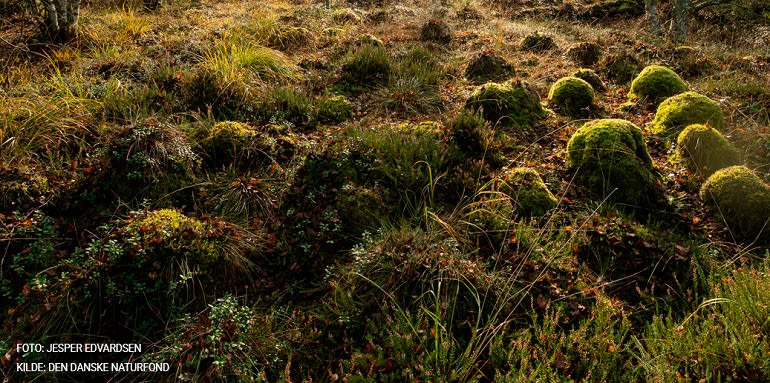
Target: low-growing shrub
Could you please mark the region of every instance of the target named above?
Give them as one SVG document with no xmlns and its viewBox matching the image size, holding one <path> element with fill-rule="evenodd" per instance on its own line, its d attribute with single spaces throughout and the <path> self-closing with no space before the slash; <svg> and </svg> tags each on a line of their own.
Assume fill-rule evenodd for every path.
<svg viewBox="0 0 770 383">
<path fill-rule="evenodd" d="M 605 55 L 599 63 L 600 73 L 612 82 L 616 84 L 626 84 L 633 80 L 638 74 L 642 68 L 642 64 L 638 58 L 625 50 L 621 50 Z"/>
<path fill-rule="evenodd" d="M 445 21 L 437 19 L 432 19 L 423 25 L 420 31 L 420 37 L 422 41 L 433 42 L 444 44 L 451 42 L 452 37 L 450 27 Z"/>
</svg>

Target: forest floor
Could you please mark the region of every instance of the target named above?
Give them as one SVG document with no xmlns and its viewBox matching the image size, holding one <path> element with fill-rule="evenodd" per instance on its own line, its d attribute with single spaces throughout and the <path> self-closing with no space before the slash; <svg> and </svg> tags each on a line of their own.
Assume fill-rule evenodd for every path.
<svg viewBox="0 0 770 383">
<path fill-rule="evenodd" d="M 652 133 L 658 103 L 628 102 L 632 80 L 648 65 L 664 65 L 678 74 L 688 88 L 713 100 L 725 116 L 720 131 L 766 190 L 770 175 L 770 2 L 737 0 L 693 14 L 687 41 L 677 44 L 649 32 L 640 1 L 421 0 L 412 2 L 203 1 L 199 4 L 174 0 L 153 11 L 136 4 L 83 4 L 77 40 L 61 45 L 46 44 L 22 9 L 0 0 L 0 299 L 4 319 L 0 344 L 3 381 L 250 381 L 689 382 L 764 382 L 770 380 L 770 236 L 762 228 L 748 236 L 738 217 L 764 214 L 770 203 L 738 212 L 705 202 L 700 189 L 706 180 L 676 155 L 679 143 Z M 635 150 L 649 153 L 654 188 L 637 203 L 622 199 L 628 190 L 594 190 L 572 165 L 567 145 L 580 129 L 598 119 L 622 119 L 634 124 L 642 138 Z M 502 70 L 493 80 L 539 98 L 529 111 L 519 97 L 511 115 L 485 120 L 502 99 L 479 110 L 471 100 L 490 78 L 475 81 L 468 69 L 478 57 L 498 57 L 481 75 Z M 598 75 L 591 105 L 571 114 L 548 95 L 553 84 L 583 67 Z M 142 345 L 139 353 L 36 352 L 17 345 L 117 343 Z M 50 363 L 156 363 L 163 371 L 52 371 Z M 525 199 L 529 190 L 544 190 L 553 202 L 544 207 Z M 515 179 L 521 168 L 533 169 L 540 178 Z M 43 371 L 22 371 L 30 363 L 44 363 Z M 662 4 L 664 21 L 671 11 Z"/>
</svg>

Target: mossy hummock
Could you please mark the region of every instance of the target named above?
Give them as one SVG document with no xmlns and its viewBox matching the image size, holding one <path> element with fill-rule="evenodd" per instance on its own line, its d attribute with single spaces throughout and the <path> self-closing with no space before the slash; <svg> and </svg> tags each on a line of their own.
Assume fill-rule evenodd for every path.
<svg viewBox="0 0 770 383">
<path fill-rule="evenodd" d="M 551 36 L 536 31 L 536 32 L 526 35 L 521 41 L 519 45 L 522 50 L 535 52 L 539 52 L 556 48 L 556 44 Z"/>
<path fill-rule="evenodd" d="M 317 119 L 323 123 L 339 123 L 349 119 L 352 117 L 353 105 L 344 95 L 330 95 L 320 98 L 317 104 Z"/>
<path fill-rule="evenodd" d="M 679 134 L 677 141 L 677 146 L 675 159 L 683 161 L 685 165 L 690 171 L 705 177 L 709 176 L 716 171 L 723 168 L 740 164 L 740 153 L 720 132 L 706 125 L 698 124 L 694 124 L 689 126 Z"/>
<path fill-rule="evenodd" d="M 580 42 L 570 46 L 565 53 L 567 57 L 580 65 L 587 66 L 592 66 L 598 62 L 602 54 L 601 46 L 593 42 Z"/>
<path fill-rule="evenodd" d="M 472 83 L 477 85 L 489 82 L 502 82 L 511 78 L 515 75 L 515 71 L 512 65 L 502 57 L 492 52 L 482 52 L 473 56 L 467 66 L 464 73 L 465 78 Z"/>
<path fill-rule="evenodd" d="M 629 121 L 618 119 L 601 119 L 588 122 L 574 133 L 567 146 L 567 166 L 576 173 L 576 181 L 587 189 L 594 196 L 602 199 L 607 198 L 612 201 L 637 207 L 653 206 L 658 201 L 661 194 L 657 184 L 657 177 L 641 131 L 638 127 Z"/>
<path fill-rule="evenodd" d="M 740 240 L 752 241 L 756 239 L 764 243 L 770 242 L 770 187 L 758 176 L 751 170 L 743 166 L 732 166 L 717 171 L 708 178 L 701 188 L 700 195 L 706 205 L 712 208 L 715 213 L 727 224 L 733 237 Z"/>
<path fill-rule="evenodd" d="M 205 152 L 210 162 L 216 165 L 220 165 L 229 163 L 239 156 L 256 134 L 255 130 L 245 123 L 234 121 L 222 121 L 217 123 L 206 132 L 200 141 L 200 146 Z"/>
<path fill-rule="evenodd" d="M 676 136 L 686 127 L 693 124 L 708 124 L 712 127 L 718 130 L 722 130 L 725 126 L 724 117 L 720 107 L 716 102 L 705 96 L 693 91 L 689 91 L 672 96 L 665 100 L 658 106 L 656 114 L 653 121 L 647 128 L 655 134 L 661 136 L 664 140 L 669 141 Z"/>
<path fill-rule="evenodd" d="M 488 83 L 479 87 L 471 94 L 466 102 L 465 107 L 475 112 L 480 111 L 485 120 L 493 124 L 526 128 L 531 126 L 545 116 L 545 111 L 540 103 L 539 97 L 528 83 L 521 81 L 502 83 Z"/>
<path fill-rule="evenodd" d="M 680 93 L 687 91 L 688 87 L 680 77 L 672 70 L 667 67 L 659 65 L 651 65 L 644 68 L 640 74 L 632 81 L 628 96 L 630 100 L 640 99 L 645 102 L 653 104 L 657 104 L 667 98 Z"/>
<path fill-rule="evenodd" d="M 594 70 L 586 68 L 580 68 L 569 75 L 572 77 L 575 77 L 583 80 L 589 83 L 595 92 L 603 92 L 607 89 L 603 82 L 599 76 Z"/>
<path fill-rule="evenodd" d="M 594 104 L 594 91 L 591 85 L 586 81 L 576 77 L 565 77 L 560 79 L 551 86 L 548 97 L 549 101 L 558 108 L 565 115 L 574 117 L 587 115 Z"/>
<path fill-rule="evenodd" d="M 543 181 L 539 174 L 534 169 L 523 167 L 518 167 L 510 170 L 504 177 L 500 190 L 509 196 L 514 207 L 515 212 L 521 216 L 528 217 L 535 217 L 542 216 L 548 211 L 556 207 L 558 202 L 556 198 Z"/>
</svg>

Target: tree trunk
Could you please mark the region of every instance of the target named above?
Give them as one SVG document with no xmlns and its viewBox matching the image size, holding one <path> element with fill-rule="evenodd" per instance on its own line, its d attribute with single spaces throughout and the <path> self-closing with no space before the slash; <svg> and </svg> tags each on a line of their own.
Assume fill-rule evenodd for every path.
<svg viewBox="0 0 770 383">
<path fill-rule="evenodd" d="M 661 36 L 661 31 L 660 20 L 658 15 L 657 4 L 657 0 L 645 0 L 645 9 L 646 17 L 651 29 L 653 34 L 657 37 Z"/>
<path fill-rule="evenodd" d="M 688 28 L 690 0 L 674 0 L 673 3 L 672 18 L 669 33 L 671 40 L 676 43 L 681 43 L 687 38 Z"/>
<path fill-rule="evenodd" d="M 80 0 L 41 0 L 39 7 L 35 0 L 30 0 L 32 9 L 35 9 L 40 17 L 41 32 L 48 37 L 50 41 L 58 43 L 69 41 L 76 37 L 79 14 L 79 10 Z"/>
</svg>

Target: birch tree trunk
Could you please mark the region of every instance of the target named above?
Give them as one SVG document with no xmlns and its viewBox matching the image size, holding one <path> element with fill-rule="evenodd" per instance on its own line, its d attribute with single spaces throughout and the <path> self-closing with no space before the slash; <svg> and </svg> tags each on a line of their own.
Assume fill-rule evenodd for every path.
<svg viewBox="0 0 770 383">
<path fill-rule="evenodd" d="M 671 40 L 676 43 L 681 43 L 686 39 L 688 31 L 690 0 L 674 0 L 673 3 L 672 18 L 669 33 Z"/>
<path fill-rule="evenodd" d="M 645 9 L 646 17 L 651 29 L 653 34 L 657 37 L 661 37 L 661 31 L 660 20 L 658 15 L 657 4 L 657 0 L 645 0 Z"/>
<path fill-rule="evenodd" d="M 40 18 L 41 32 L 46 35 L 52 42 L 66 42 L 76 37 L 79 14 L 79 10 L 80 0 L 29 0 L 33 9 L 35 9 Z"/>
</svg>

